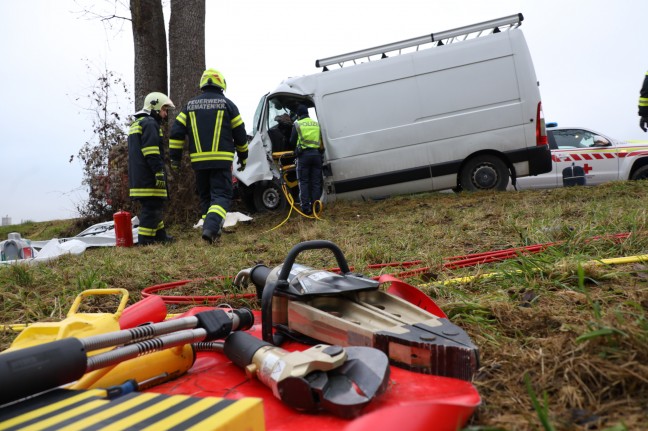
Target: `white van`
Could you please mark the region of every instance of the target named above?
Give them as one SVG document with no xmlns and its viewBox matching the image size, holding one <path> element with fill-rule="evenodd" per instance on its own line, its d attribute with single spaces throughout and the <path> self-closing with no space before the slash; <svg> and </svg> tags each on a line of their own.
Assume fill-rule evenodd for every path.
<svg viewBox="0 0 648 431">
<path fill-rule="evenodd" d="M 273 91 L 262 97 L 255 114 L 247 168 L 242 172 L 234 172 L 249 209 L 270 210 L 284 208 L 285 199 L 281 191 L 284 183 L 288 190 L 296 190 L 292 152 L 288 145 L 293 111 L 299 103 L 309 106 L 311 116 L 321 124 L 324 148 L 324 202 L 339 199 L 377 199 L 392 195 L 449 189 L 470 191 L 503 190 L 518 177 L 549 172 L 552 167 L 538 85 L 531 57 L 520 26 L 523 16 L 519 14 L 507 17 L 316 61 L 316 66 L 324 69 L 319 73 L 285 80 Z"/>
</svg>

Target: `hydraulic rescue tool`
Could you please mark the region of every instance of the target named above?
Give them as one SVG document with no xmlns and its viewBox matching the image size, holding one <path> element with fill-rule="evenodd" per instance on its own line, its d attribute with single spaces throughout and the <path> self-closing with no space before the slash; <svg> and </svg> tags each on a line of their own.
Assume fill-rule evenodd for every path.
<svg viewBox="0 0 648 431">
<path fill-rule="evenodd" d="M 445 318 L 441 318 L 379 289 L 379 282 L 351 272 L 342 251 L 332 242 L 321 240 L 302 242 L 291 249 L 283 264 L 273 269 L 261 264 L 239 272 L 233 283 L 238 286 L 247 281 L 252 281 L 262 302 L 262 328 L 263 340 L 279 346 L 286 336 L 315 345 L 314 341 L 343 346 L 368 346 L 377 348 L 386 353 L 392 363 L 403 368 L 427 374 L 458 378 L 469 381 L 479 365 L 478 350 L 464 331 Z M 310 268 L 294 262 L 303 250 L 328 249 L 335 255 L 341 274 Z"/>
<path fill-rule="evenodd" d="M 198 343 L 195 351 L 210 350 L 222 351 L 232 362 L 245 370 L 248 376 L 257 378 L 272 390 L 273 394 L 284 403 L 297 410 L 311 413 L 326 411 L 342 418 L 352 418 L 358 416 L 363 408 L 376 396 L 384 392 L 388 386 L 390 372 L 389 361 L 386 355 L 378 349 L 367 347 L 345 347 L 320 344 L 303 351 L 288 351 L 267 342 L 261 340 L 246 332 L 237 331 L 230 334 L 223 343 Z"/>
<path fill-rule="evenodd" d="M 122 383 L 127 379 L 122 377 L 127 373 L 117 373 L 112 378 L 108 375 L 114 365 L 120 366 L 126 364 L 127 371 L 138 374 L 136 383 L 141 384 L 157 377 L 160 382 L 176 377 L 190 368 L 195 358 L 191 343 L 225 338 L 232 331 L 249 329 L 254 323 L 254 317 L 250 309 L 242 308 L 233 310 L 217 309 L 201 312 L 195 315 L 108 333 L 81 338 L 70 337 L 0 354 L 0 381 L 2 385 L 0 392 L 0 404 L 11 402 L 25 397 L 75 382 L 69 389 L 107 387 Z M 140 362 L 138 368 L 126 361 L 155 352 L 159 352 L 181 345 L 180 353 L 173 358 L 169 357 L 168 371 L 161 371 L 154 360 L 149 357 Z M 107 350 L 91 356 L 92 352 L 102 349 Z M 176 363 L 180 357 L 184 363 Z"/>
</svg>

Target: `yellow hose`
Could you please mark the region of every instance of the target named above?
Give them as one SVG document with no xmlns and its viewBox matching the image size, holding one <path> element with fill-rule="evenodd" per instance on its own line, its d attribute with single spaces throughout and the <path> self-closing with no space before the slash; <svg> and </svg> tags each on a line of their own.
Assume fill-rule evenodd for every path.
<svg viewBox="0 0 648 431">
<path fill-rule="evenodd" d="M 601 265 L 605 264 L 608 265 L 623 264 L 641 262 L 648 262 L 648 255 L 635 255 L 637 256 L 632 256 L 595 260 L 589 261 L 585 264 L 597 265 Z M 486 278 L 490 278 L 502 275 L 502 273 L 496 272 L 488 273 L 471 276 L 459 277 L 450 279 L 437 283 L 427 283 L 419 287 L 427 287 L 440 284 L 442 285 L 459 284 L 463 284 L 468 283 L 477 279 Z M 517 270 L 513 273 L 521 273 L 521 270 Z"/>
<path fill-rule="evenodd" d="M 274 227 L 262 233 L 266 233 L 272 231 L 280 227 L 287 222 L 290 218 L 293 210 L 294 210 L 301 215 L 306 218 L 311 218 L 319 220 L 323 220 L 319 216 L 323 209 L 323 205 L 320 200 L 316 200 L 313 204 L 313 211 L 312 215 L 308 215 L 303 213 L 299 208 L 295 206 L 295 202 L 293 197 L 288 191 L 286 185 L 282 181 L 282 191 L 290 207 L 288 214 L 284 220 L 280 223 Z"/>
</svg>

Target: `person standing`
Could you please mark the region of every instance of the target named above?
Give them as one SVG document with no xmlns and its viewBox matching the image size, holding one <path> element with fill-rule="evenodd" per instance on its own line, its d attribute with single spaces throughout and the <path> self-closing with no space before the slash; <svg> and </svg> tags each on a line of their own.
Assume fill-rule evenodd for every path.
<svg viewBox="0 0 648 431">
<path fill-rule="evenodd" d="M 168 198 L 167 185 L 167 178 L 164 166 L 164 157 L 163 134 L 160 124 L 168 117 L 168 109 L 176 108 L 168 96 L 159 92 L 152 92 L 145 97 L 143 108 L 135 114 L 135 121 L 131 124 L 128 137 L 128 163 L 129 195 L 132 199 L 140 202 L 141 209 L 139 214 L 138 245 L 147 245 L 160 242 L 165 243 L 172 242 L 174 238 L 167 234 L 163 220 L 163 212 L 165 203 Z"/>
<path fill-rule="evenodd" d="M 320 125 L 309 117 L 308 109 L 305 105 L 301 104 L 296 108 L 297 120 L 293 123 L 293 128 L 291 133 L 290 144 L 295 148 L 297 176 L 299 187 L 300 208 L 305 215 L 311 215 L 313 212 L 313 205 L 315 201 L 319 200 L 322 194 L 322 152 L 323 148 L 321 138 Z"/>
<path fill-rule="evenodd" d="M 640 117 L 640 127 L 644 132 L 648 131 L 648 72 L 646 72 L 644 78 L 642 87 L 640 91 L 640 96 L 638 106 L 638 114 Z"/>
<path fill-rule="evenodd" d="M 242 118 L 235 104 L 223 95 L 227 87 L 224 76 L 216 69 L 206 69 L 202 75 L 199 86 L 203 93 L 191 99 L 176 118 L 170 134 L 170 156 L 173 169 L 179 168 L 185 142 L 187 139 L 192 168 L 195 174 L 196 185 L 203 221 L 202 238 L 209 243 L 215 243 L 220 237 L 224 221 L 233 197 L 232 178 L 232 166 L 235 150 L 238 156 L 239 172 L 245 168 L 248 155 L 247 136 Z"/>
</svg>

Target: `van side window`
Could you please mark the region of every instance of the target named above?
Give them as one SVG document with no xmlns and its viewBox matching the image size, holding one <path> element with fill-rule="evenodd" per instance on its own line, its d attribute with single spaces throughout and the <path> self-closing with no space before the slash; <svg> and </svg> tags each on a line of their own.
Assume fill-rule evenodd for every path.
<svg viewBox="0 0 648 431">
<path fill-rule="evenodd" d="M 290 148 L 290 134 L 292 130 L 292 122 L 289 111 L 284 108 L 279 108 L 270 100 L 267 119 L 268 123 L 268 135 L 272 144 L 272 152 L 294 151 L 294 148 Z"/>
<path fill-rule="evenodd" d="M 263 96 L 259 102 L 255 111 L 253 122 L 253 135 L 257 133 L 257 132 L 261 127 L 261 121 L 262 121 L 261 117 L 263 108 L 266 101 L 267 94 Z"/>
</svg>

